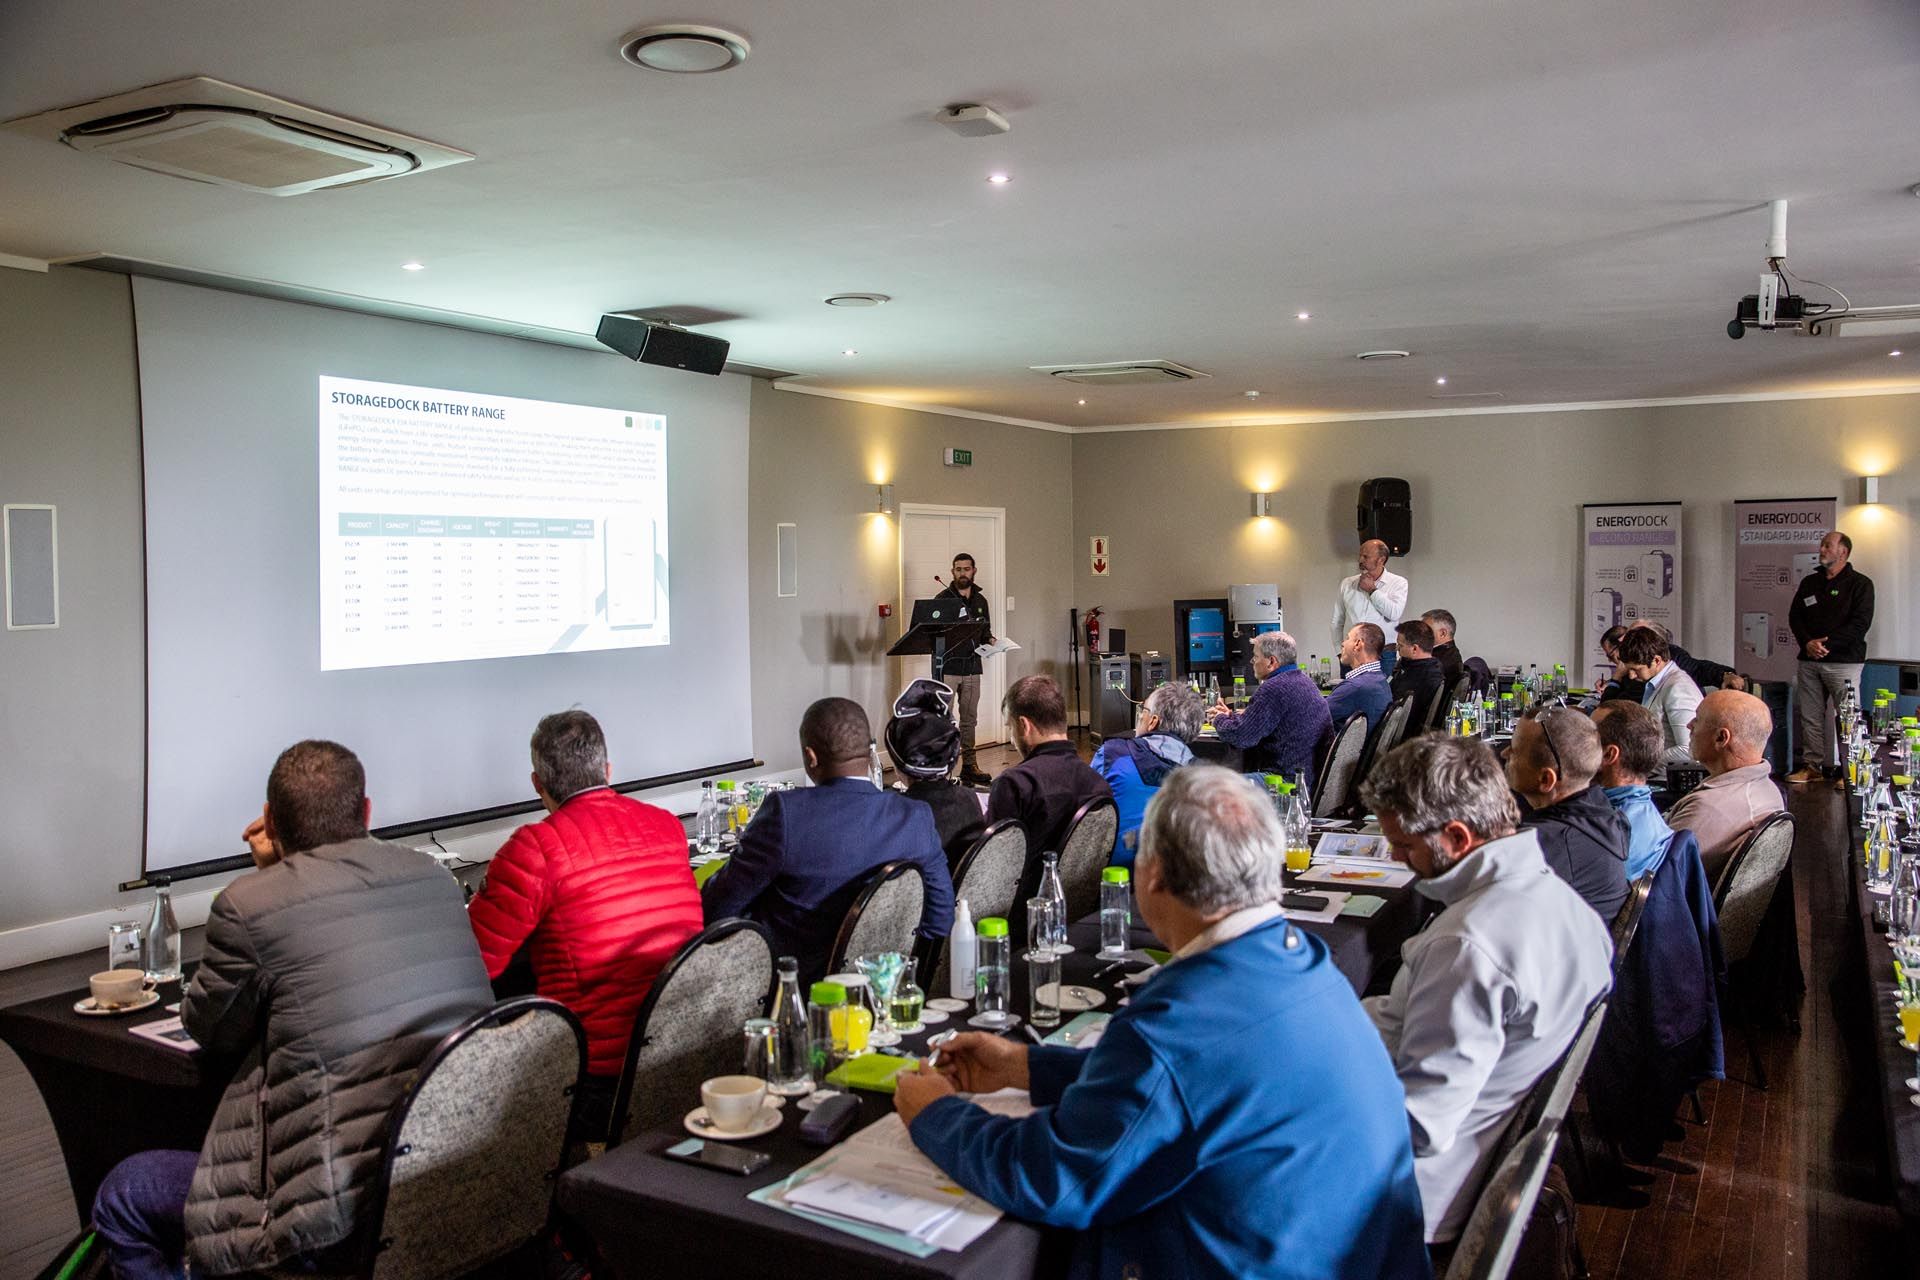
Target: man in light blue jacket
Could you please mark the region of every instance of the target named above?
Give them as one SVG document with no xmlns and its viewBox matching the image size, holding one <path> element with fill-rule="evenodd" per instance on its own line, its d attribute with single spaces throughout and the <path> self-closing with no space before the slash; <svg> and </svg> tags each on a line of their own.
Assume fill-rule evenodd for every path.
<svg viewBox="0 0 1920 1280">
<path fill-rule="evenodd" d="M 1215 765 L 1193 764 L 1172 772 L 1148 807 L 1134 877 L 1141 915 L 1174 955 L 1115 1015 L 1092 1051 L 1033 1047 L 978 1033 L 963 1034 L 943 1050 L 940 1068 L 899 1075 L 895 1103 L 916 1145 L 965 1188 L 1017 1217 L 1080 1231 L 1072 1274 L 1119 1280 L 1123 1277 L 1422 1278 L 1430 1275 L 1402 1096 L 1387 1055 L 1323 943 L 1285 921 L 1278 908 L 1285 845 L 1272 804 L 1251 783 Z M 1005 1087 L 1029 1088 L 1037 1111 L 1020 1119 L 993 1115 L 954 1095 Z"/>
</svg>

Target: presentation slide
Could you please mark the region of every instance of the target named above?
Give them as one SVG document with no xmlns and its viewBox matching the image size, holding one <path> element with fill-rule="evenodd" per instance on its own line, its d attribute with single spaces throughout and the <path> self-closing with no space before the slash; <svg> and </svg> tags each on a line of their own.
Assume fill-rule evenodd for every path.
<svg viewBox="0 0 1920 1280">
<path fill-rule="evenodd" d="M 319 380 L 321 669 L 338 670 L 668 644 L 666 419 L 659 415 L 323 376 Z"/>
</svg>

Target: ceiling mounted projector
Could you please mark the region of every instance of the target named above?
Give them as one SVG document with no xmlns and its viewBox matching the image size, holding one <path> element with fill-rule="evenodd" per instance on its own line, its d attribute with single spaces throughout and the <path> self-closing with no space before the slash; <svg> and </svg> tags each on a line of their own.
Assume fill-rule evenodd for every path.
<svg viewBox="0 0 1920 1280">
<path fill-rule="evenodd" d="M 595 335 L 599 342 L 622 355 L 639 362 L 712 375 L 722 373 L 730 347 L 729 341 L 626 313 L 608 313 L 601 317 Z"/>
</svg>

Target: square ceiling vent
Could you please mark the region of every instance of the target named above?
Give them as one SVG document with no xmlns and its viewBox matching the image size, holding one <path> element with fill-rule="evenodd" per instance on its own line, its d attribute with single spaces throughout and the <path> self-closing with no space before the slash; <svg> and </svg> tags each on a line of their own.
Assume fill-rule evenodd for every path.
<svg viewBox="0 0 1920 1280">
<path fill-rule="evenodd" d="M 470 153 L 296 104 L 210 78 L 193 77 L 11 121 L 0 127 L 157 173 L 264 194 L 283 196 L 395 177 L 474 159 Z"/>
<path fill-rule="evenodd" d="M 1127 385 L 1163 385 L 1189 382 L 1210 377 L 1207 373 L 1165 359 L 1151 359 L 1075 365 L 1029 366 L 1034 371 L 1046 373 L 1053 377 L 1075 383 L 1104 386 Z"/>
</svg>

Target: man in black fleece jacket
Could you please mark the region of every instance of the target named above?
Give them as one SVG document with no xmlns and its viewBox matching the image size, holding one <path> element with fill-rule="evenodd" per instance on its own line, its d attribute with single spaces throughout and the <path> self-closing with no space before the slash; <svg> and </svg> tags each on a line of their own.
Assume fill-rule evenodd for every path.
<svg viewBox="0 0 1920 1280">
<path fill-rule="evenodd" d="M 1609 926 L 1626 899 L 1628 890 L 1625 871 L 1629 837 L 1627 822 L 1613 809 L 1601 787 L 1591 785 L 1601 763 L 1602 747 L 1596 727 L 1587 715 L 1565 706 L 1546 706 L 1530 712 L 1518 725 L 1507 759 L 1507 779 L 1521 802 L 1521 829 L 1534 829 L 1547 864 L 1574 888 Z"/>
</svg>

